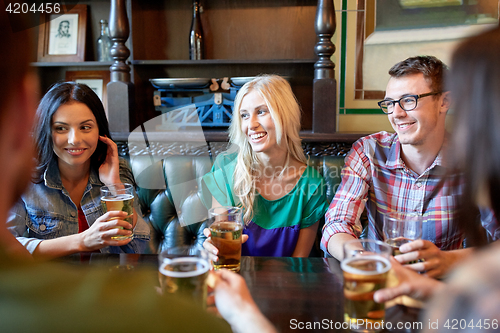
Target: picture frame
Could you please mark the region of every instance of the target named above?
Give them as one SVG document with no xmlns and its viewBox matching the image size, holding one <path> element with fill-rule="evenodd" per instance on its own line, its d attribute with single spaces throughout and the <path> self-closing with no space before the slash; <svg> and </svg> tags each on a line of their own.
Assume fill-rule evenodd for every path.
<svg viewBox="0 0 500 333">
<path fill-rule="evenodd" d="M 66 71 L 65 81 L 73 81 L 77 83 L 82 83 L 88 85 L 98 95 L 102 102 L 107 116 L 108 118 L 107 95 L 107 85 L 110 80 L 110 71 Z"/>
<path fill-rule="evenodd" d="M 81 62 L 85 61 L 85 47 L 87 24 L 87 5 L 75 5 L 70 8 L 63 5 L 60 11 L 64 14 L 44 13 L 40 15 L 39 37 L 38 44 L 38 62 Z"/>
</svg>

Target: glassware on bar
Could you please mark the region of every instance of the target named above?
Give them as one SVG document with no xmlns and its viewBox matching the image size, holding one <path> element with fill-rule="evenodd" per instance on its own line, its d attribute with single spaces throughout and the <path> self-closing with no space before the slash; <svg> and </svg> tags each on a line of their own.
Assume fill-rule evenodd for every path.
<svg viewBox="0 0 500 333">
<path fill-rule="evenodd" d="M 218 255 L 218 261 L 213 263 L 215 270 L 225 268 L 236 272 L 240 270 L 242 240 L 243 226 L 242 209 L 237 207 L 223 206 L 221 207 L 216 207 L 209 210 L 209 228 L 213 245 L 219 250 Z"/>
<path fill-rule="evenodd" d="M 133 185 L 125 183 L 119 183 L 101 187 L 101 205 L 104 212 L 105 213 L 109 211 L 125 211 L 128 215 L 122 219 L 133 225 L 133 216 L 134 190 Z M 121 240 L 126 239 L 133 238 L 133 229 L 132 234 L 124 236 L 115 236 L 111 239 Z"/>
<path fill-rule="evenodd" d="M 191 300 L 200 306 L 206 308 L 207 290 L 207 279 L 209 272 L 210 265 L 207 252 L 202 248 L 198 246 L 180 246 L 170 248 L 163 251 L 159 254 L 159 276 L 161 289 L 165 293 L 172 293 Z"/>
<path fill-rule="evenodd" d="M 348 324 L 350 329 L 357 332 L 377 332 L 382 329 L 385 316 L 385 305 L 382 303 L 378 303 L 373 300 L 373 295 L 377 290 L 385 288 L 387 280 L 388 273 L 391 267 L 389 259 L 391 252 L 390 246 L 383 242 L 375 240 L 366 240 L 359 239 L 350 241 L 344 243 L 344 258 L 341 263 L 344 280 L 344 321 Z"/>
</svg>

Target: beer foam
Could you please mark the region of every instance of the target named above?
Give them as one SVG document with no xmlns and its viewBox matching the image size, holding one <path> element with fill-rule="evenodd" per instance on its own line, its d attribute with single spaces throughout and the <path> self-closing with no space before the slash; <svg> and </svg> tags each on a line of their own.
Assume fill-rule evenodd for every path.
<svg viewBox="0 0 500 333">
<path fill-rule="evenodd" d="M 203 259 L 194 257 L 185 257 L 187 258 L 164 259 L 159 269 L 160 273 L 166 276 L 184 278 L 197 276 L 203 274 L 209 270 L 209 265 L 207 261 Z M 171 271 L 165 269 L 165 265 L 187 264 L 185 263 L 192 264 L 196 264 L 196 270 L 187 272 L 183 272 Z"/>
<path fill-rule="evenodd" d="M 122 194 L 112 197 L 102 197 L 101 200 L 104 201 L 122 201 L 129 200 L 134 198 L 134 196 L 129 194 Z"/>
<path fill-rule="evenodd" d="M 387 272 L 391 269 L 391 265 L 389 260 L 383 257 L 374 255 L 367 255 L 369 256 L 354 257 L 346 259 L 341 262 L 341 269 L 346 272 L 351 274 L 368 275 L 375 275 L 382 274 Z M 371 271 L 367 271 L 355 268 L 349 265 L 352 262 L 357 261 L 362 260 L 371 260 L 385 263 L 385 266 L 383 270 Z"/>
</svg>

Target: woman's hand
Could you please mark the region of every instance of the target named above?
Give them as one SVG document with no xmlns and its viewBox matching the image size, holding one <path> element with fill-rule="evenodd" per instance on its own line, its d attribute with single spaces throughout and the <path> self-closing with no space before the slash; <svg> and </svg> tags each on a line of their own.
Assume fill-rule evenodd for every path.
<svg viewBox="0 0 500 333">
<path fill-rule="evenodd" d="M 217 255 L 219 251 L 217 247 L 214 246 L 211 240 L 211 234 L 209 228 L 205 228 L 203 231 L 204 235 L 208 238 L 204 241 L 203 245 L 204 249 L 209 253 L 210 257 L 211 260 L 215 262 L 219 260 L 218 259 Z M 242 236 L 242 243 L 245 243 L 248 239 L 248 235 L 244 234 Z"/>
<path fill-rule="evenodd" d="M 117 146 L 115 142 L 109 138 L 103 136 L 99 136 L 99 140 L 107 145 L 107 152 L 105 161 L 102 164 L 99 169 L 99 177 L 102 182 L 106 185 L 121 183 L 119 175 L 119 159 Z"/>
<path fill-rule="evenodd" d="M 124 220 L 123 219 L 127 217 L 127 213 L 122 211 L 109 211 L 100 217 L 86 230 L 78 235 L 80 236 L 80 251 L 92 251 L 100 249 L 107 246 L 122 246 L 128 244 L 132 239 L 117 240 L 111 239 L 111 237 L 118 236 L 128 236 L 132 234 L 132 225 Z"/>
</svg>

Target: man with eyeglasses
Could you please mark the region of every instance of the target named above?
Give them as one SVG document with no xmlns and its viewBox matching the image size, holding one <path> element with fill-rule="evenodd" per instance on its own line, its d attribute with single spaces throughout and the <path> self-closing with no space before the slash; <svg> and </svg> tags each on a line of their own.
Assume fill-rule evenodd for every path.
<svg viewBox="0 0 500 333">
<path fill-rule="evenodd" d="M 462 249 L 463 235 L 453 222 L 457 215 L 457 196 L 461 186 L 457 181 L 458 177 L 448 178 L 441 189 L 434 196 L 433 191 L 447 171 L 442 159 L 442 149 L 446 142 L 445 118 L 450 105 L 450 95 L 444 89 L 444 77 L 448 69 L 439 59 L 431 56 L 410 57 L 393 66 L 389 71 L 391 77 L 388 83 L 384 100 L 378 103 L 383 112 L 387 114 L 395 133 L 380 132 L 363 138 L 354 143 L 345 161 L 345 167 L 342 172 L 342 182 L 326 214 L 326 223 L 323 229 L 322 247 L 339 260 L 343 257 L 342 248 L 344 242 L 360 237 L 362 229 L 359 218 L 366 206 L 368 221 L 366 238 L 384 240 L 382 229 L 384 215 L 392 211 L 414 213 L 424 217 L 422 239 L 400 246 L 401 255 L 395 257 L 402 263 L 416 262 L 407 266 L 433 277 L 440 277 L 447 273 L 454 263 L 469 253 L 471 249 Z M 489 221 L 483 221 L 483 225 L 495 226 L 490 215 Z"/>
</svg>

